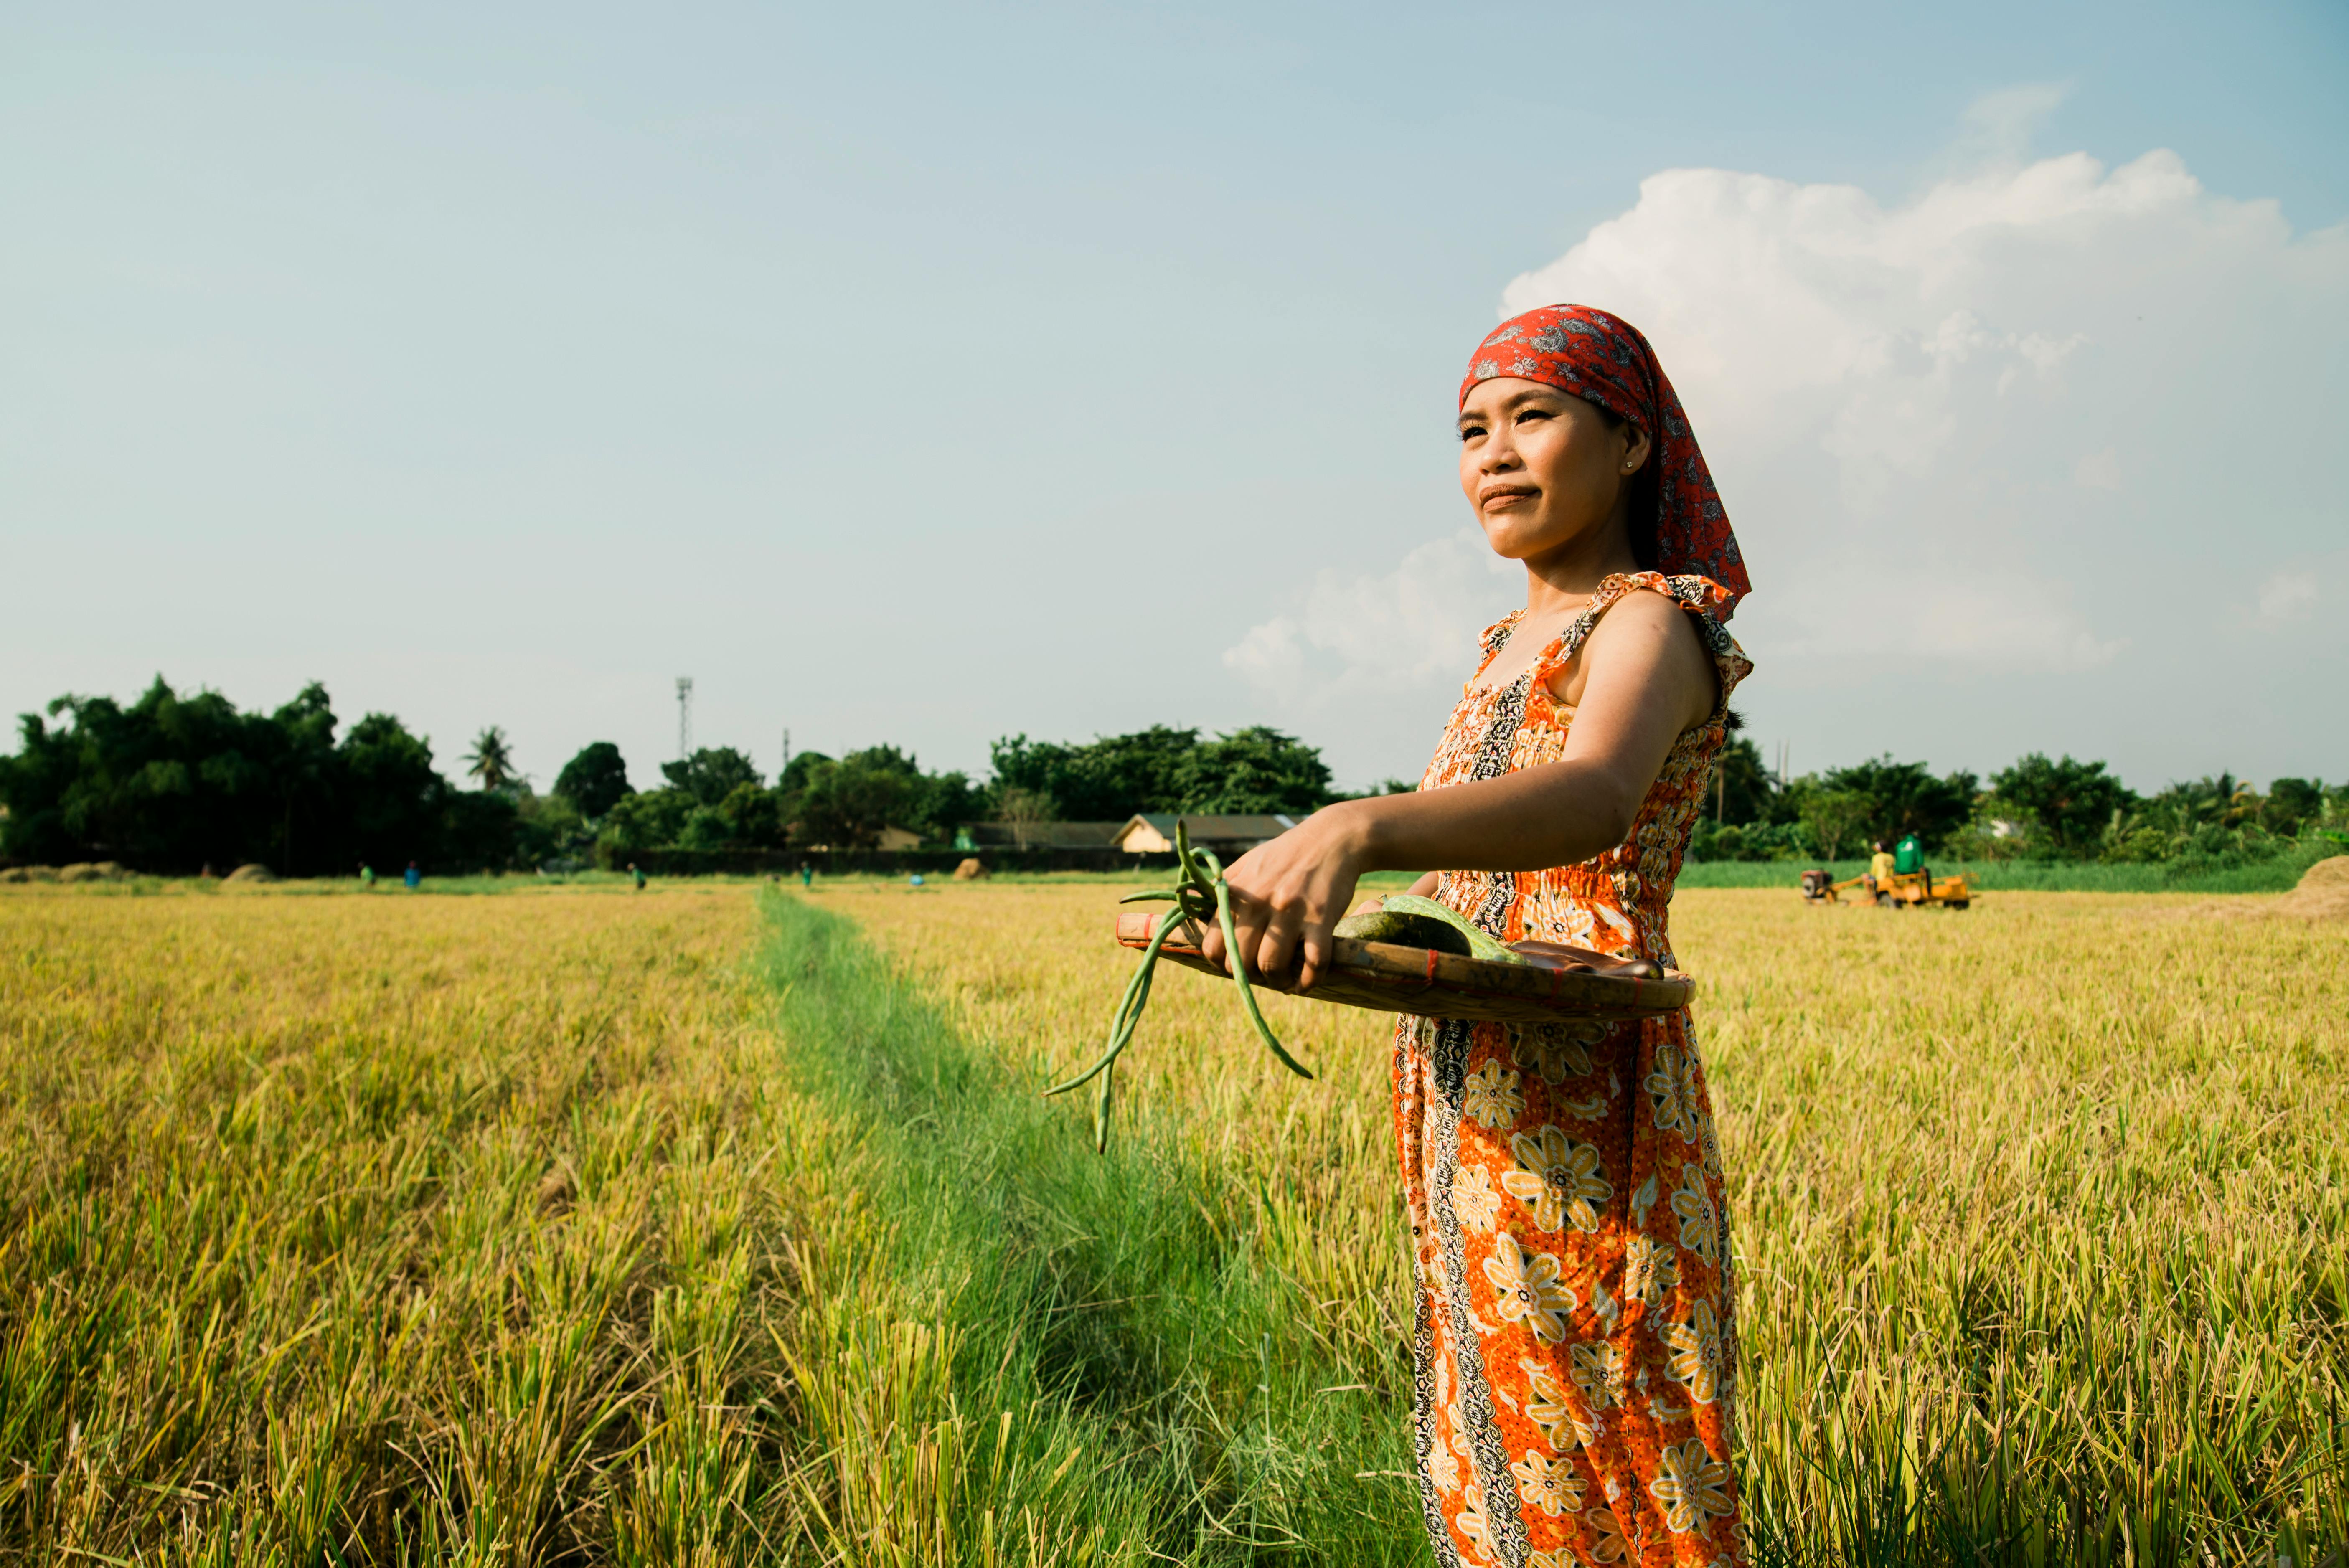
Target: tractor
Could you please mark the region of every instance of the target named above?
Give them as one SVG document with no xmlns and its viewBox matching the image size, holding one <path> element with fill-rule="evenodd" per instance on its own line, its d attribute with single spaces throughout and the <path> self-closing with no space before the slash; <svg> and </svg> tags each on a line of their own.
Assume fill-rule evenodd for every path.
<svg viewBox="0 0 2349 1568">
<path fill-rule="evenodd" d="M 1973 889 L 1965 872 L 1938 879 L 1930 870 L 1920 869 L 1912 872 L 1896 872 L 1882 878 L 1866 874 L 1838 882 L 1826 870 L 1814 869 L 1802 872 L 1801 886 L 1805 901 L 1816 904 L 1838 903 L 1845 892 L 1853 892 L 1860 900 L 1899 909 L 1939 904 L 1955 911 L 1969 908 Z"/>
</svg>

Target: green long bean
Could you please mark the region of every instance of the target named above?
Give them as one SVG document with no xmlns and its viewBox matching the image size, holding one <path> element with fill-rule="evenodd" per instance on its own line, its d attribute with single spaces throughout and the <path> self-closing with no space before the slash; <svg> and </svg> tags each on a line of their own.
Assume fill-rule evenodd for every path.
<svg viewBox="0 0 2349 1568">
<path fill-rule="evenodd" d="M 1224 935 L 1227 964 L 1247 1017 L 1265 1044 L 1286 1068 L 1309 1080 L 1315 1076 L 1287 1051 L 1268 1025 L 1254 995 L 1247 962 L 1239 948 L 1231 905 L 1231 892 L 1219 860 L 1212 851 L 1191 850 L 1186 826 L 1178 820 L 1175 844 L 1179 881 L 1172 886 L 1132 894 L 1120 902 L 1172 902 L 1176 908 L 1159 921 L 1119 1002 L 1103 1053 L 1082 1073 L 1044 1091 L 1047 1097 L 1056 1096 L 1099 1078 L 1093 1122 L 1096 1152 L 1105 1152 L 1116 1061 L 1132 1039 L 1148 998 L 1157 960 L 1168 937 L 1184 923 L 1215 921 Z"/>
</svg>

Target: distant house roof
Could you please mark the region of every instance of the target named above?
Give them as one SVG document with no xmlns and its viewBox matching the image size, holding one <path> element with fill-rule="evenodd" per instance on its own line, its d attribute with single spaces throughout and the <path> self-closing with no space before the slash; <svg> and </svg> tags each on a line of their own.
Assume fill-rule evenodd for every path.
<svg viewBox="0 0 2349 1568">
<path fill-rule="evenodd" d="M 1251 847 L 1278 836 L 1294 827 L 1300 819 L 1286 814 L 1196 814 L 1145 813 L 1130 818 L 1116 832 L 1118 847 L 1135 853 L 1164 852 L 1173 850 L 1178 820 L 1187 830 L 1189 840 L 1195 845 L 1221 848 L 1235 845 Z"/>
<path fill-rule="evenodd" d="M 988 822 L 970 823 L 966 830 L 973 847 L 993 848 L 1023 846 L 1044 849 L 1103 849 L 1114 846 L 1118 833 L 1128 825 L 1123 821 L 1040 821 L 1029 823 Z"/>
</svg>

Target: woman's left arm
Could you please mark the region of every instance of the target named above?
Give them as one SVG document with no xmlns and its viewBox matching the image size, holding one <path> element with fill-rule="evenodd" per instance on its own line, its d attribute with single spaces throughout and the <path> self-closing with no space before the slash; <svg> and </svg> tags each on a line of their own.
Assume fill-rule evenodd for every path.
<svg viewBox="0 0 2349 1568">
<path fill-rule="evenodd" d="M 1599 621 L 1581 650 L 1582 691 L 1560 759 L 1487 780 L 1337 803 L 1244 856 L 1228 869 L 1237 940 L 1257 975 L 1278 975 L 1301 945 L 1301 986 L 1309 987 L 1331 954 L 1331 928 L 1346 912 L 1360 876 L 1374 871 L 1424 868 L 1516 872 L 1577 863 L 1621 843 L 1678 737 L 1710 716 L 1719 692 L 1714 668 L 1685 612 L 1654 593 L 1627 594 Z M 1210 930 L 1204 945 L 1210 959 L 1223 961 L 1221 933 Z"/>
</svg>

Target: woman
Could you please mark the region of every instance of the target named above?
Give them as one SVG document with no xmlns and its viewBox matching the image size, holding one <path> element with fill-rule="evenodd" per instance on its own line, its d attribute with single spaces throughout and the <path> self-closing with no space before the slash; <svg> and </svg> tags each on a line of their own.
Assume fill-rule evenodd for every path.
<svg viewBox="0 0 2349 1568">
<path fill-rule="evenodd" d="M 1737 546 L 1677 397 L 1642 335 L 1606 311 L 1554 305 L 1509 320 L 1481 344 L 1460 390 L 1461 484 L 1495 552 L 1526 566 L 1526 604 L 1485 632 L 1484 655 L 1416 793 L 1346 802 L 1323 810 L 1234 864 L 1237 942 L 1262 973 L 1279 973 L 1301 948 L 1305 986 L 1329 958 L 1331 931 L 1363 872 L 1437 865 L 1412 891 L 1442 900 L 1503 941 L 1546 940 L 1671 965 L 1666 906 L 1724 730 L 1728 696 L 1751 667 L 1723 625 L 1749 586 Z M 1609 1028 L 1399 1019 L 1394 1111 L 1417 1274 L 1417 1449 L 1427 1521 L 1439 1563 L 1524 1565 L 1744 1563 L 1732 1445 L 1736 1344 L 1723 1180 L 1704 1078 L 1687 1015 Z"/>
</svg>

